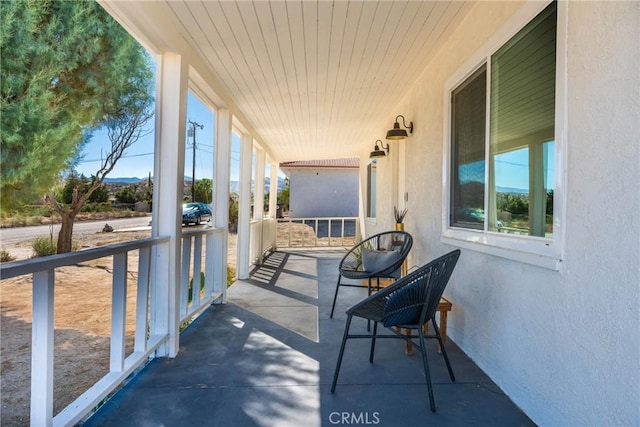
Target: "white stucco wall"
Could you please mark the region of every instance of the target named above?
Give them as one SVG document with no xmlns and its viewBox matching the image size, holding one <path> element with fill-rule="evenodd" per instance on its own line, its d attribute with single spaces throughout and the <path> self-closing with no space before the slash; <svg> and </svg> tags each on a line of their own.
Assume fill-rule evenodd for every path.
<svg viewBox="0 0 640 427">
<path fill-rule="evenodd" d="M 445 295 L 455 304 L 448 323 L 448 334 L 537 424 L 559 426 L 640 425 L 640 6 L 640 2 L 573 2 L 568 4 L 567 57 L 567 143 L 565 251 L 559 272 L 465 249 Z M 442 231 L 443 110 L 445 82 L 522 6 L 517 3 L 480 2 L 475 6 L 455 34 L 445 44 L 413 90 L 410 97 L 392 111 L 416 122 L 415 132 L 406 142 L 406 189 L 409 195 L 405 229 L 416 237 L 409 263 L 423 263 L 454 248 L 439 241 Z M 391 219 L 393 162 L 381 162 L 378 171 L 378 217 Z M 368 221 L 367 234 L 390 227 L 391 221 Z"/>
<path fill-rule="evenodd" d="M 290 209 L 289 213 L 291 218 L 338 217 L 358 217 L 358 169 L 306 168 L 292 168 L 289 173 L 290 183 Z"/>
</svg>

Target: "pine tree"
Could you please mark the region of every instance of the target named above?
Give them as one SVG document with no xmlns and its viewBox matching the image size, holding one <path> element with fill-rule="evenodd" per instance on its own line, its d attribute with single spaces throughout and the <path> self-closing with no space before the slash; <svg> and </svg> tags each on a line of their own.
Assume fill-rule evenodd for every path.
<svg viewBox="0 0 640 427">
<path fill-rule="evenodd" d="M 58 180 L 61 172 L 73 165 L 84 144 L 88 142 L 91 130 L 99 127 L 106 122 L 114 122 L 149 104 L 153 72 L 149 65 L 149 55 L 94 1 L 17 0 L 0 2 L 0 53 L 3 61 L 0 68 L 1 154 L 0 187 L 1 209 L 6 210 L 30 203 L 45 195 Z"/>
</svg>

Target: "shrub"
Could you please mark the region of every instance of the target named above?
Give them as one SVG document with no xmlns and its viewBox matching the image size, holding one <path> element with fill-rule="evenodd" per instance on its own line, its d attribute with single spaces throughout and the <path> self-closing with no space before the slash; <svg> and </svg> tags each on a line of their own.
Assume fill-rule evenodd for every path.
<svg viewBox="0 0 640 427">
<path fill-rule="evenodd" d="M 231 286 L 234 283 L 235 271 L 233 268 L 228 265 L 227 266 L 227 288 Z"/>
<path fill-rule="evenodd" d="M 10 262 L 15 260 L 15 256 L 14 258 L 7 250 L 3 249 L 1 250 L 0 251 L 0 262 Z"/>
<path fill-rule="evenodd" d="M 32 258 L 42 257 L 56 254 L 57 240 L 52 237 L 40 236 L 35 239 L 32 243 L 32 247 L 33 251 Z"/>
<path fill-rule="evenodd" d="M 234 283 L 235 271 L 231 266 L 227 265 L 227 273 L 226 282 L 227 288 L 231 286 Z M 188 295 L 188 303 L 191 303 L 193 296 L 193 278 L 191 278 L 189 282 Z M 200 277 L 200 291 L 204 290 L 205 284 L 205 277 L 204 272 L 201 272 Z"/>
<path fill-rule="evenodd" d="M 115 194 L 116 200 L 120 203 L 127 204 L 131 204 L 136 203 L 137 199 L 136 190 L 137 192 L 137 185 L 133 184 L 123 188 Z"/>
<path fill-rule="evenodd" d="M 193 291 L 193 278 L 191 278 L 189 282 L 188 299 L 188 303 L 191 303 L 192 300 L 194 295 Z M 200 293 L 204 289 L 205 283 L 204 284 L 205 278 L 204 272 L 200 272 L 200 285 L 199 289 Z"/>
</svg>

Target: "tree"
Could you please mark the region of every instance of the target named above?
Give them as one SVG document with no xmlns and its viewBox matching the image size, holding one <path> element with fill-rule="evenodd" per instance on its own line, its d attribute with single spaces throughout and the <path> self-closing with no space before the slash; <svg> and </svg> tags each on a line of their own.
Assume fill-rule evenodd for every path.
<svg viewBox="0 0 640 427">
<path fill-rule="evenodd" d="M 147 98 L 134 105 L 130 111 L 122 111 L 116 116 L 110 118 L 106 125 L 108 132 L 108 136 L 112 146 L 111 150 L 102 161 L 100 168 L 92 177 L 92 181 L 88 187 L 77 186 L 73 189 L 71 203 L 65 204 L 58 202 L 53 191 L 47 196 L 47 201 L 61 218 L 61 227 L 58 235 L 57 248 L 57 254 L 70 252 L 72 248 L 72 237 L 75 218 L 94 192 L 98 190 L 103 184 L 104 179 L 113 169 L 120 158 L 125 154 L 126 150 L 145 134 L 144 126 L 153 115 L 151 111 L 152 98 Z"/>
<path fill-rule="evenodd" d="M 284 210 L 288 210 L 289 208 L 290 189 L 289 185 L 286 185 L 278 194 L 277 201 L 278 205 L 280 205 L 283 209 Z"/>
<path fill-rule="evenodd" d="M 139 201 L 150 204 L 152 202 L 153 192 L 153 183 L 150 172 L 148 178 L 145 183 L 145 181 L 141 181 L 137 187 L 136 194 L 137 201 Z"/>
<path fill-rule="evenodd" d="M 195 181 L 195 200 L 209 204 L 210 204 L 212 200 L 213 188 L 213 184 L 212 180 L 207 178 L 203 178 L 203 179 Z"/>
<path fill-rule="evenodd" d="M 153 76 L 147 53 L 95 2 L 43 0 L 0 1 L 0 50 L 3 56 L 0 71 L 1 148 L 0 155 L 2 166 L 0 173 L 1 209 L 6 210 L 37 200 L 50 190 L 52 183 L 57 182 L 61 172 L 73 166 L 83 146 L 90 138 L 90 130 L 109 120 L 128 114 L 141 99 L 149 100 L 149 84 Z"/>
<path fill-rule="evenodd" d="M 66 179 L 63 187 L 60 193 L 56 195 L 56 199 L 61 201 L 63 203 L 68 204 L 72 203 L 73 195 L 75 189 L 79 189 L 80 193 L 86 193 L 93 181 L 94 177 L 88 178 L 82 174 L 79 176 L 73 171 Z M 109 192 L 105 185 L 103 184 L 91 193 L 88 202 L 92 203 L 104 203 L 108 201 L 109 196 Z"/>
<path fill-rule="evenodd" d="M 125 204 L 132 204 L 136 203 L 137 199 L 137 194 L 136 196 L 137 188 L 137 184 L 133 184 L 123 188 L 116 193 L 115 197 L 117 202 Z"/>
</svg>

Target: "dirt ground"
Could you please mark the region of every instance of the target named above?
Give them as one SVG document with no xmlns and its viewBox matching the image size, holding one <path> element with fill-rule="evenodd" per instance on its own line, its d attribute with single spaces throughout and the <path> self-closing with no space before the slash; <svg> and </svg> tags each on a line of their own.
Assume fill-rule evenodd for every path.
<svg viewBox="0 0 640 427">
<path fill-rule="evenodd" d="M 54 317 L 54 413 L 57 413 L 108 372 L 111 328 L 111 284 L 112 258 L 108 257 L 56 270 Z M 0 281 L 0 356 L 1 368 L 0 391 L 0 426 L 29 426 L 30 396 L 32 293 L 31 276 L 27 275 Z M 132 353 L 135 322 L 135 306 L 138 257 L 136 250 L 129 255 L 128 264 L 129 279 L 126 324 L 126 354 Z M 73 241 L 82 248 L 97 247 L 124 241 L 149 237 L 150 231 L 142 232 L 102 233 L 81 236 Z M 29 258 L 32 252 L 30 242 L 23 242 L 5 248 L 18 260 Z M 235 235 L 229 235 L 229 264 L 235 269 Z"/>
<path fill-rule="evenodd" d="M 56 270 L 54 317 L 54 414 L 56 414 L 108 372 L 111 328 L 111 256 Z M 1 364 L 0 391 L 0 424 L 4 426 L 29 426 L 30 394 L 32 294 L 31 276 L 23 276 L 0 281 L 0 360 Z M 128 264 L 129 279 L 126 324 L 126 355 L 130 354 L 133 348 L 133 338 L 135 323 L 135 286 L 137 278 L 137 250 L 129 255 Z M 83 249 L 149 237 L 149 231 L 138 232 L 98 233 L 74 238 L 74 244 Z M 313 245 L 315 238 L 312 228 L 295 223 L 291 233 L 284 224 L 278 226 L 278 236 L 290 236 L 293 244 Z M 17 260 L 30 258 L 32 251 L 30 242 L 22 242 L 12 246 L 4 246 Z M 236 256 L 236 234 L 229 234 L 229 263 L 235 272 Z M 327 239 L 320 239 L 317 245 L 328 245 Z M 279 239 L 278 246 L 285 246 Z"/>
</svg>

